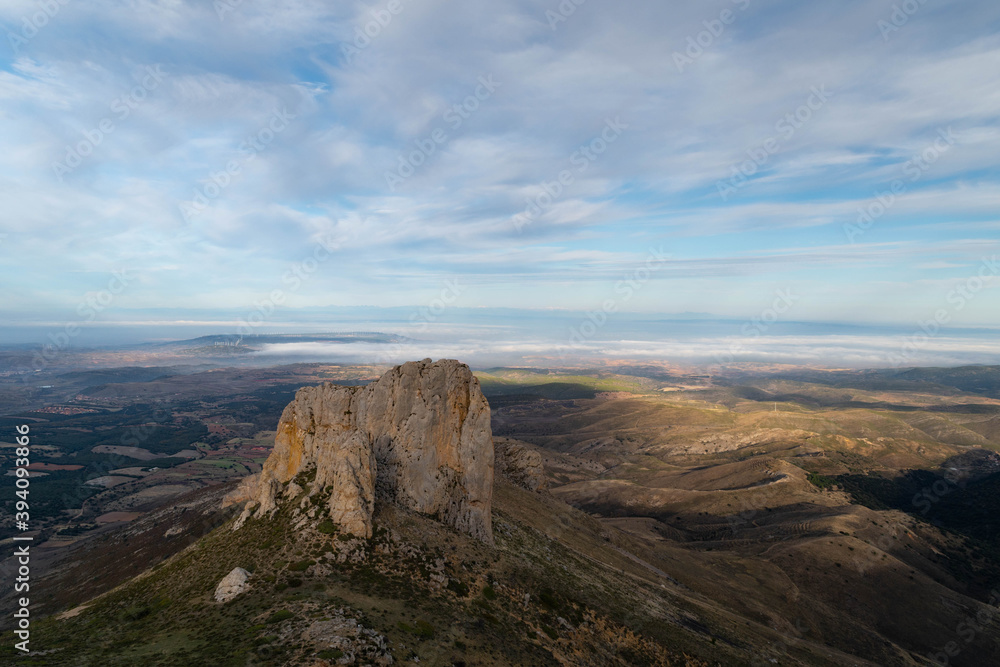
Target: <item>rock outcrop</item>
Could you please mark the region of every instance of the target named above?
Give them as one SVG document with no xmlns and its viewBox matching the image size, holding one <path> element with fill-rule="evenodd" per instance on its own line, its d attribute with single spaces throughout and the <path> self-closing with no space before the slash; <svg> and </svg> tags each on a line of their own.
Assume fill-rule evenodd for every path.
<svg viewBox="0 0 1000 667">
<path fill-rule="evenodd" d="M 536 491 L 544 487 L 544 469 L 541 455 L 523 444 L 516 441 L 504 438 L 496 438 L 494 443 L 496 475 L 515 485 L 531 491 Z"/>
<path fill-rule="evenodd" d="M 282 497 L 292 499 L 304 493 L 300 507 L 322 506 L 331 520 L 343 530 L 356 536 L 371 537 L 375 502 L 389 502 L 430 516 L 492 544 L 491 509 L 494 457 L 491 435 L 489 406 L 468 366 L 453 360 L 426 360 L 399 365 L 365 387 L 350 387 L 328 384 L 300 389 L 294 401 L 285 408 L 280 420 L 274 448 L 259 474 L 246 479 L 241 486 L 227 497 L 228 504 L 246 502 L 237 528 L 250 516 L 262 517 L 274 514 Z"/>
<path fill-rule="evenodd" d="M 236 567 L 220 581 L 215 591 L 214 597 L 217 602 L 224 603 L 235 598 L 244 591 L 246 587 L 246 583 L 250 576 L 250 572 L 240 567 Z"/>
</svg>

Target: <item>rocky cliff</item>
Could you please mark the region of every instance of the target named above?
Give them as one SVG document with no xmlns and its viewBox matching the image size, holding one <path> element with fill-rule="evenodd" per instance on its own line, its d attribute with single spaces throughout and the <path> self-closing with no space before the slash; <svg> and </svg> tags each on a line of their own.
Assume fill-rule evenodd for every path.
<svg viewBox="0 0 1000 667">
<path fill-rule="evenodd" d="M 317 520 L 324 513 L 345 532 L 370 538 L 375 502 L 390 502 L 435 518 L 492 544 L 491 509 L 494 457 L 491 438 L 489 406 L 468 366 L 453 360 L 426 360 L 399 365 L 365 387 L 348 387 L 329 384 L 301 389 L 281 415 L 274 448 L 260 474 L 249 477 L 227 499 L 227 504 L 246 503 L 237 528 L 250 516 L 263 517 L 273 514 L 284 497 Z"/>
</svg>

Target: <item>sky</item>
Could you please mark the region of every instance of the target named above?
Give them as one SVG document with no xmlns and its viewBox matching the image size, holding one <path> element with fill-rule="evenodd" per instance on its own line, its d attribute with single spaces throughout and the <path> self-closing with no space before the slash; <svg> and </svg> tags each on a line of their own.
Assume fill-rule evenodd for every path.
<svg viewBox="0 0 1000 667">
<path fill-rule="evenodd" d="M 900 330 L 1000 327 L 1000 5 L 992 1 L 732 0 L 693 3 L 380 0 L 369 3 L 235 0 L 7 0 L 0 5 L 0 279 L 6 287 L 0 313 L 10 325 L 150 323 L 295 328 L 299 313 L 328 312 L 332 331 L 344 309 L 375 306 L 405 309 L 404 321 L 428 322 L 444 311 L 584 312 L 593 323 L 627 314 L 732 319 L 737 330 L 788 321 L 890 326 Z"/>
</svg>

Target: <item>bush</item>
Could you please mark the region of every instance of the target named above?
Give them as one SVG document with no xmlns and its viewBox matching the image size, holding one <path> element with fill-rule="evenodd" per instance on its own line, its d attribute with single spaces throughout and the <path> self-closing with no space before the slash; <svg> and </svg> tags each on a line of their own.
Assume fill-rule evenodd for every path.
<svg viewBox="0 0 1000 667">
<path fill-rule="evenodd" d="M 455 593 L 460 597 L 467 597 L 469 593 L 469 586 L 456 579 L 450 579 L 448 583 L 447 588 Z"/>
<path fill-rule="evenodd" d="M 418 619 L 415 623 L 415 627 L 401 621 L 398 623 L 398 627 L 405 632 L 415 635 L 422 638 L 432 638 L 434 635 L 434 628 L 430 623 L 422 619 Z"/>
<path fill-rule="evenodd" d="M 327 660 L 334 660 L 343 657 L 343 651 L 336 649 L 327 649 L 320 651 L 317 655 L 317 657 Z"/>
<path fill-rule="evenodd" d="M 280 610 L 273 613 L 266 621 L 268 624 L 272 624 L 284 621 L 294 617 L 293 613 L 287 610 Z"/>
<path fill-rule="evenodd" d="M 150 614 L 150 608 L 144 604 L 140 606 L 135 606 L 127 608 L 122 614 L 122 617 L 127 621 L 131 622 L 139 620 Z"/>
<path fill-rule="evenodd" d="M 550 610 L 556 610 L 560 607 L 554 593 L 551 589 L 546 588 L 541 591 L 539 595 L 539 600 L 543 606 Z"/>
<path fill-rule="evenodd" d="M 808 473 L 807 478 L 810 483 L 820 488 L 827 489 L 837 484 L 837 480 L 828 476 L 822 475 L 818 473 Z"/>
</svg>

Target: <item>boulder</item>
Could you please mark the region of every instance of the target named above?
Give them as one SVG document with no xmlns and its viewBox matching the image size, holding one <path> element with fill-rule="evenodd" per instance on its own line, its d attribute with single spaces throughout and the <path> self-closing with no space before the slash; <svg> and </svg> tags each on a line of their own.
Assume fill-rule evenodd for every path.
<svg viewBox="0 0 1000 667">
<path fill-rule="evenodd" d="M 246 583 L 250 576 L 250 572 L 240 567 L 236 567 L 219 582 L 215 591 L 214 597 L 217 602 L 222 603 L 228 602 L 236 597 L 244 591 L 246 587 Z"/>
</svg>

